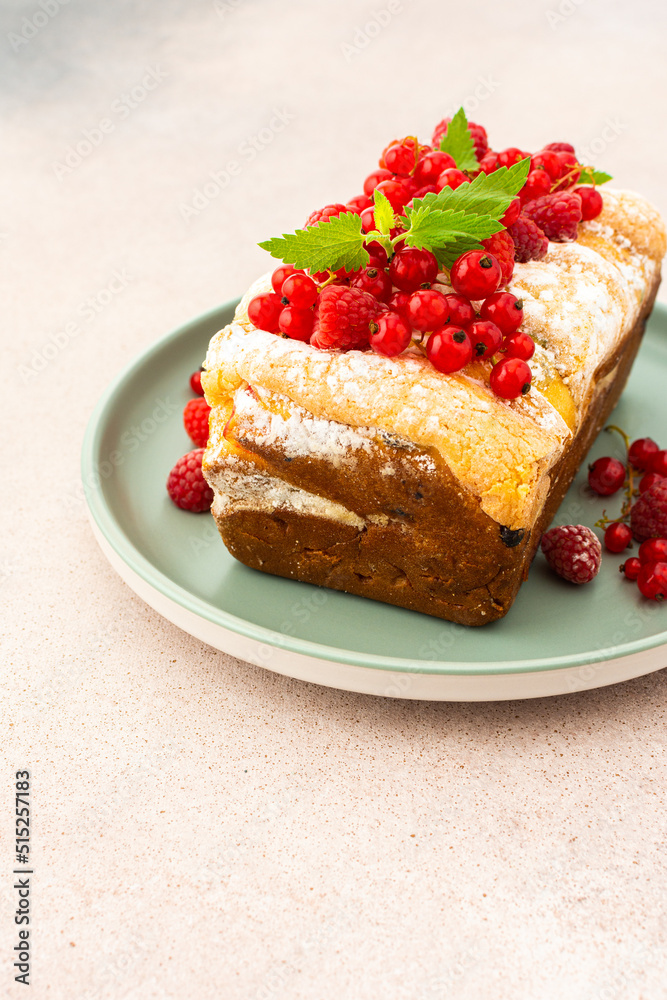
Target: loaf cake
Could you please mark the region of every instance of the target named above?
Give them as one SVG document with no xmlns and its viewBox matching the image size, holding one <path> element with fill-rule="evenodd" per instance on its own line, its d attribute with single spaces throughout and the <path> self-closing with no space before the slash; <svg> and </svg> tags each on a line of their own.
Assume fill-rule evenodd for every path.
<svg viewBox="0 0 667 1000">
<path fill-rule="evenodd" d="M 508 400 L 490 389 L 488 362 L 473 360 L 455 373 L 439 372 L 414 345 L 393 358 L 368 350 L 321 349 L 303 341 L 255 328 L 247 313 L 251 301 L 272 290 L 270 274 L 258 279 L 239 304 L 233 321 L 211 339 L 202 378 L 210 413 L 210 435 L 202 470 L 214 493 L 212 512 L 224 543 L 234 557 L 253 569 L 359 595 L 471 626 L 493 622 L 506 614 L 527 574 L 542 533 L 548 527 L 582 460 L 622 392 L 656 296 L 666 233 L 657 211 L 637 193 L 604 189 L 604 207 L 596 219 L 578 224 L 576 240 L 549 243 L 543 258 L 515 264 L 508 290 L 523 301 L 523 329 L 535 340 L 530 391 Z M 451 294 L 450 270 L 442 265 L 431 288 Z"/>
</svg>

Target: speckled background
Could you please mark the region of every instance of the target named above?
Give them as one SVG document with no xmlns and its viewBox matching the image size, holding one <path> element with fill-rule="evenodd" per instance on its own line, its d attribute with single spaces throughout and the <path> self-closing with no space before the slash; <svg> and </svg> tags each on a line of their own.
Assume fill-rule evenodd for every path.
<svg viewBox="0 0 667 1000">
<path fill-rule="evenodd" d="M 667 210 L 667 138 L 660 119 L 666 89 L 664 4 L 581 0 L 444 3 L 433 0 L 146 2 L 2 0 L 3 203 L 0 240 L 3 287 L 3 492 L 0 570 L 2 693 L 0 996 L 61 1000 L 302 1000 L 488 1000 L 657 1000 L 666 996 L 665 671 L 623 685 L 550 700 L 472 706 L 402 702 L 354 695 L 291 681 L 213 651 L 161 619 L 131 593 L 106 563 L 89 531 L 78 480 L 79 447 L 89 413 L 110 379 L 140 350 L 183 322 L 242 292 L 266 263 L 256 241 L 289 229 L 324 202 L 352 196 L 388 138 L 412 132 L 428 137 L 432 124 L 463 101 L 499 144 L 532 147 L 563 138 L 593 152 L 596 163 Z M 29 993 L 13 983 L 12 782 L 18 766 L 33 771 L 33 984 Z M 78 161 L 71 151 L 87 134 L 92 149 Z M 230 160 L 242 168 L 226 178 Z"/>
</svg>

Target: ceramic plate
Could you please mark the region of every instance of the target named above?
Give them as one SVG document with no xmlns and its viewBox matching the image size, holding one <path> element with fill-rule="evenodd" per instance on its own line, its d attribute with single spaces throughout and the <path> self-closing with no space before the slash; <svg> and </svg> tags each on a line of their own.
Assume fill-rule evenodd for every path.
<svg viewBox="0 0 667 1000">
<path fill-rule="evenodd" d="M 182 407 L 192 396 L 187 379 L 202 361 L 210 336 L 232 318 L 235 303 L 230 303 L 169 334 L 135 360 L 107 390 L 90 419 L 83 446 L 82 473 L 93 530 L 106 556 L 130 587 L 167 619 L 214 647 L 288 676 L 349 690 L 387 696 L 444 700 L 495 700 L 559 694 L 610 684 L 667 666 L 667 607 L 643 600 L 636 587 L 621 578 L 617 568 L 624 557 L 605 554 L 601 572 L 593 585 L 577 588 L 553 576 L 539 555 L 507 618 L 480 628 L 468 628 L 362 598 L 262 574 L 234 561 L 223 546 L 211 516 L 179 511 L 164 491 L 166 478 L 175 461 L 192 447 L 182 425 Z M 650 435 L 667 444 L 667 309 L 656 307 L 628 386 L 612 418 L 632 436 Z M 618 497 L 602 501 L 586 492 L 585 463 L 558 512 L 555 523 L 581 522 L 593 526 L 605 505 L 612 514 L 621 506 Z M 590 455 L 621 454 L 618 436 L 602 432 Z"/>
</svg>

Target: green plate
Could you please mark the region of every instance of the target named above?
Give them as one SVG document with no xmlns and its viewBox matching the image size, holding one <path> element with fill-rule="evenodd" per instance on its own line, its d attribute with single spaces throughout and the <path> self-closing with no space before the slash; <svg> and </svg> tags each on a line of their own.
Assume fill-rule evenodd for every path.
<svg viewBox="0 0 667 1000">
<path fill-rule="evenodd" d="M 620 577 L 618 568 L 624 557 L 605 554 L 601 571 L 594 584 L 578 588 L 555 578 L 539 555 L 509 615 L 482 628 L 468 628 L 366 599 L 262 574 L 233 561 L 220 541 L 212 517 L 179 511 L 166 496 L 165 481 L 174 462 L 192 447 L 182 425 L 182 408 L 191 397 L 189 374 L 201 364 L 210 336 L 232 318 L 235 303 L 229 303 L 164 337 L 132 363 L 107 390 L 91 418 L 83 444 L 82 475 L 93 526 L 107 556 L 135 590 L 170 619 L 217 646 L 286 673 L 328 683 L 326 663 L 406 675 L 488 677 L 512 675 L 512 697 L 521 697 L 516 676 L 568 669 L 636 656 L 667 643 L 667 608 L 641 599 L 637 588 Z M 650 435 L 664 442 L 667 423 L 667 310 L 656 306 L 628 387 L 612 418 L 632 436 Z M 621 508 L 618 496 L 604 501 L 587 493 L 585 463 L 558 512 L 555 523 L 579 522 L 592 526 L 605 506 L 612 515 Z M 621 454 L 619 436 L 601 433 L 590 455 Z M 281 657 L 258 656 L 258 644 L 281 652 Z M 319 663 L 319 674 L 289 664 Z M 595 670 L 595 684 L 610 682 L 602 670 Z M 225 635 L 243 638 L 255 646 L 225 640 Z M 652 669 L 667 662 L 667 650 L 662 660 L 651 657 Z M 623 676 L 644 672 L 627 664 Z"/>
</svg>

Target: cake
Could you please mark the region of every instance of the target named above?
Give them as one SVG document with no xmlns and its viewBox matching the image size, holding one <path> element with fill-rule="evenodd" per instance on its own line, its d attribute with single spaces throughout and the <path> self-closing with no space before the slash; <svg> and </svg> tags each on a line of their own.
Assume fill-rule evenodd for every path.
<svg viewBox="0 0 667 1000">
<path fill-rule="evenodd" d="M 212 513 L 225 546 L 236 559 L 257 570 L 351 593 L 475 627 L 504 617 L 527 575 L 533 556 L 585 455 L 623 390 L 655 299 L 666 235 L 659 213 L 639 194 L 605 188 L 601 212 L 587 221 L 575 221 L 574 238 L 552 237 L 534 251 L 524 249 L 503 289 L 523 303 L 521 331 L 534 341 L 523 392 L 506 397 L 493 390 L 493 376 L 512 355 L 507 335 L 491 362 L 478 351 L 458 370 L 439 371 L 422 342 L 435 341 L 432 330 L 420 333 L 405 349 L 389 357 L 370 348 L 381 317 L 399 314 L 386 296 L 360 349 L 319 346 L 324 275 L 320 275 L 312 336 L 286 336 L 257 327 L 255 303 L 272 294 L 271 273 L 257 280 L 239 303 L 233 321 L 211 339 L 201 380 L 211 409 L 209 439 L 202 468 L 214 495 Z M 521 201 L 521 219 L 550 226 L 553 192 Z M 435 250 L 440 263 L 429 290 L 451 297 L 456 266 Z M 478 166 L 467 171 L 466 182 L 492 154 L 478 148 L 479 126 L 468 126 Z M 440 187 L 412 195 L 412 205 L 438 208 Z M 461 255 L 487 253 L 490 239 L 504 268 L 502 241 L 494 235 Z M 332 299 L 356 280 L 343 275 L 327 296 Z M 325 215 L 309 226 L 322 230 L 337 216 Z M 364 211 L 362 196 L 340 214 Z M 523 189 L 540 167 L 534 155 Z M 566 201 L 584 197 L 561 185 Z M 507 160 L 485 174 L 512 166 Z"/>
</svg>

